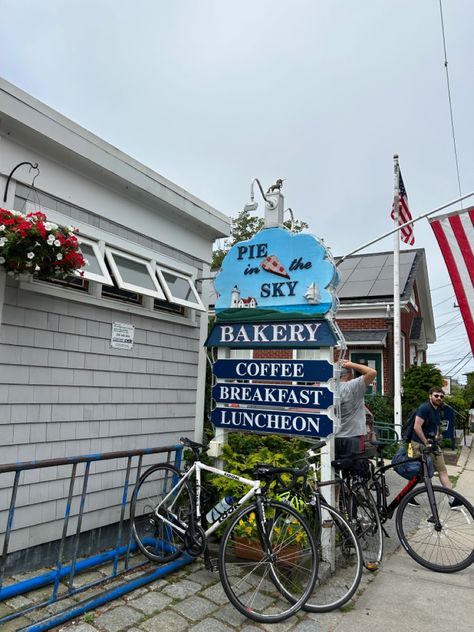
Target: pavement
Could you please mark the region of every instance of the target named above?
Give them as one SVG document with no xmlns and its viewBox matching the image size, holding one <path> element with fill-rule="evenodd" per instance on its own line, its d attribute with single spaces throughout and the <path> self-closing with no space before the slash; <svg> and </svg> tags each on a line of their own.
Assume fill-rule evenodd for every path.
<svg viewBox="0 0 474 632">
<path fill-rule="evenodd" d="M 411 632 L 436 632 L 454 627 L 457 632 L 472 630 L 474 626 L 474 565 L 463 571 L 451 574 L 434 573 L 415 563 L 402 548 L 395 533 L 393 520 L 386 525 L 391 537 L 385 541 L 385 559 L 380 569 L 374 573 L 364 572 L 361 584 L 353 600 L 340 610 L 322 614 L 300 612 L 281 624 L 261 624 L 253 622 L 240 614 L 228 601 L 220 585 L 218 574 L 208 572 L 199 559 L 175 572 L 93 611 L 53 629 L 63 632 L 250 632 L 255 630 L 303 632 L 368 632 L 399 628 Z M 474 453 L 470 443 L 462 447 L 457 466 L 448 466 L 448 474 L 457 478 L 455 489 L 474 503 Z M 395 492 L 403 488 L 403 480 L 394 473 L 395 478 L 388 482 Z M 18 620 L 14 625 L 4 624 L 2 632 L 19 629 Z M 33 618 L 37 620 L 40 613 L 34 613 Z"/>
</svg>

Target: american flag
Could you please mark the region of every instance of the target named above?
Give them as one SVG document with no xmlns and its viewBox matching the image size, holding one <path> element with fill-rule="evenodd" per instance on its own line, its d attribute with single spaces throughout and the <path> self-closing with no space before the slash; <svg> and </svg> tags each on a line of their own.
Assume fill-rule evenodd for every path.
<svg viewBox="0 0 474 632">
<path fill-rule="evenodd" d="M 438 242 L 448 270 L 473 353 L 474 355 L 474 206 L 470 208 L 434 218 L 429 220 Z"/>
<path fill-rule="evenodd" d="M 401 173 L 399 170 L 399 203 L 398 224 L 401 225 L 413 219 L 409 209 L 407 196 Z M 400 230 L 400 237 L 403 242 L 409 245 L 414 245 L 415 241 L 414 236 L 413 224 L 409 224 Z M 392 207 L 391 218 L 395 219 L 395 209 Z"/>
</svg>

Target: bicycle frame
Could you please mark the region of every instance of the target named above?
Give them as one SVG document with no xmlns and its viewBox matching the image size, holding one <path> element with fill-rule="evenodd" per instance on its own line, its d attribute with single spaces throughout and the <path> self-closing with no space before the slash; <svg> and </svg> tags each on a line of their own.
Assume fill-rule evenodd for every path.
<svg viewBox="0 0 474 632">
<path fill-rule="evenodd" d="M 436 523 L 438 522 L 438 513 L 433 491 L 431 479 L 428 473 L 428 467 L 426 461 L 426 456 L 423 454 L 417 459 L 422 465 L 423 474 L 414 475 L 402 489 L 398 493 L 388 505 L 387 502 L 387 487 L 385 478 L 385 474 L 388 470 L 393 469 L 395 466 L 391 464 L 381 466 L 376 469 L 372 469 L 372 480 L 370 484 L 370 489 L 375 489 L 376 495 L 377 508 L 382 522 L 392 518 L 395 511 L 403 499 L 419 482 L 424 481 L 426 487 L 431 509 Z M 413 462 L 414 458 L 409 458 L 399 462 L 398 465 L 408 462 Z"/>
<path fill-rule="evenodd" d="M 252 488 L 237 501 L 213 523 L 208 528 L 205 532 L 206 537 L 213 533 L 225 520 L 248 500 L 254 496 L 261 494 L 260 481 L 247 479 L 214 467 L 205 464 L 200 461 L 195 461 L 186 473 L 177 482 L 154 510 L 158 514 L 161 505 L 176 493 L 189 479 L 195 475 L 195 483 L 194 487 L 195 499 L 195 518 L 198 526 L 201 526 L 201 491 L 202 487 L 201 482 L 201 472 L 206 471 L 210 473 L 237 481 Z M 188 526 L 183 524 L 174 514 L 172 522 L 160 514 L 160 520 L 171 526 L 183 535 L 186 533 Z"/>
</svg>

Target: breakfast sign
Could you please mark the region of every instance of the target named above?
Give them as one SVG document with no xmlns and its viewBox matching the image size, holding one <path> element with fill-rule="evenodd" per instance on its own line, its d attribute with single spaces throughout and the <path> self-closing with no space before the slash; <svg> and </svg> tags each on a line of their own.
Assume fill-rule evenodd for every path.
<svg viewBox="0 0 474 632">
<path fill-rule="evenodd" d="M 333 258 L 320 240 L 310 234 L 295 234 L 282 227 L 265 228 L 249 240 L 235 244 L 226 256 L 214 283 L 218 296 L 215 307 L 216 321 L 206 342 L 207 347 L 242 349 L 266 349 L 329 348 L 334 346 L 338 339 L 332 320 L 337 304 L 336 288 L 339 278 Z M 218 428 L 309 437 L 327 436 L 333 432 L 333 365 L 326 360 L 250 359 L 219 359 L 213 366 L 214 385 L 212 390 L 213 406 L 211 421 Z"/>
</svg>

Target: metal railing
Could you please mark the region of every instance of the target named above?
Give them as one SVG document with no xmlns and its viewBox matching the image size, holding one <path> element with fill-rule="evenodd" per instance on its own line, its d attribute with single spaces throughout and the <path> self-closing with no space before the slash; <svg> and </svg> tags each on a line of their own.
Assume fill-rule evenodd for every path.
<svg viewBox="0 0 474 632">
<path fill-rule="evenodd" d="M 0 626 L 10 621 L 23 617 L 24 626 L 17 629 L 32 632 L 49 629 L 119 597 L 188 563 L 191 558 L 184 556 L 178 560 L 150 571 L 150 563 L 141 556 L 137 564 L 132 558 L 137 548 L 133 540 L 131 522 L 127 520 L 126 509 L 128 503 L 133 459 L 137 458 L 135 482 L 139 479 L 144 455 L 164 454 L 166 462 L 174 462 L 179 468 L 182 456 L 182 445 L 132 450 L 0 465 L 0 475 L 15 473 L 6 523 L 1 531 L 5 533 L 0 568 L 0 602 L 6 603 L 8 611 L 9 599 L 51 585 L 51 596 L 17 611 L 12 610 L 0 618 Z M 11 535 L 14 530 L 14 520 L 21 473 L 26 471 L 59 466 L 71 466 L 68 496 L 57 500 L 64 503 L 64 515 L 62 519 L 62 533 L 53 570 L 41 572 L 22 581 L 11 581 L 6 585 L 9 550 Z M 116 530 L 115 543 L 110 550 L 79 560 L 80 540 L 91 468 L 93 462 L 127 458 L 124 481 L 121 492 L 120 519 L 114 526 Z M 56 611 L 33 623 L 25 623 L 25 615 L 54 603 L 60 602 L 100 584 L 139 568 L 143 569 L 143 575 L 134 574 L 132 579 L 123 578 L 123 583 L 104 590 L 92 597 L 70 603 L 62 610 Z M 75 587 L 74 582 L 76 575 L 105 564 L 112 563 L 111 572 L 98 579 Z M 68 536 L 75 485 L 79 478 L 77 466 L 81 463 L 85 464 L 79 496 L 79 508 L 75 518 L 77 523 L 74 535 Z M 67 548 L 71 550 L 70 560 L 65 560 Z"/>
</svg>

